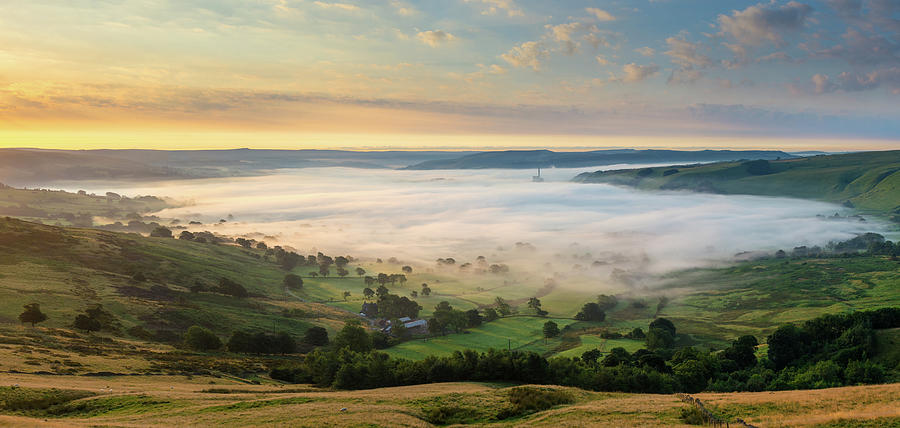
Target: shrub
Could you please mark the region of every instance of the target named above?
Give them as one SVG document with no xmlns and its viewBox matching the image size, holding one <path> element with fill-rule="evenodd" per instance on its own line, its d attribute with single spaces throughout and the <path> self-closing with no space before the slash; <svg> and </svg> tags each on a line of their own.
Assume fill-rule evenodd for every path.
<svg viewBox="0 0 900 428">
<path fill-rule="evenodd" d="M 510 389 L 509 394 L 509 398 L 510 406 L 501 411 L 497 418 L 502 419 L 524 415 L 530 413 L 546 410 L 557 405 L 574 403 L 574 397 L 567 391 L 554 389 L 533 387 L 524 386 Z"/>
<path fill-rule="evenodd" d="M 697 408 L 693 406 L 689 406 L 691 407 L 682 408 L 680 417 L 682 421 L 686 424 L 693 425 L 705 425 L 705 419 L 703 413 Z"/>
</svg>

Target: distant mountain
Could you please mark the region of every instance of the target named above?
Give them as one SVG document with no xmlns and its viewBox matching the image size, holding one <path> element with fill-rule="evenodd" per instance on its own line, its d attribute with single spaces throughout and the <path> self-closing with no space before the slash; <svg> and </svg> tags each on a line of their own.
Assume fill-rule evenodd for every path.
<svg viewBox="0 0 900 428">
<path fill-rule="evenodd" d="M 579 174 L 573 181 L 588 183 L 603 183 L 629 186 L 651 190 L 687 190 L 726 194 L 743 194 L 802 198 L 842 203 L 847 206 L 885 213 L 900 214 L 900 151 L 878 151 L 807 157 L 776 161 L 761 160 L 625 170 L 603 171 Z"/>
<path fill-rule="evenodd" d="M 519 150 L 486 152 L 470 154 L 452 159 L 435 159 L 408 166 L 404 169 L 419 170 L 448 169 L 486 169 L 490 168 L 509 169 L 526 169 L 555 167 L 562 168 L 570 168 L 622 164 L 667 163 L 708 162 L 764 159 L 769 160 L 794 158 L 795 157 L 783 151 L 742 151 L 720 150 L 687 151 L 671 150 L 646 150 L 623 149 L 619 150 L 601 150 L 582 152 L 556 152 L 548 150 Z"/>
<path fill-rule="evenodd" d="M 286 168 L 335 167 L 368 168 L 395 168 L 426 161 L 455 158 L 475 152 L 437 151 L 353 151 L 331 150 L 257 150 L 253 149 L 168 151 L 162 150 L 55 150 L 33 149 L 0 149 L 0 181 L 17 186 L 26 186 L 66 180 L 151 180 L 258 175 L 270 170 Z"/>
</svg>

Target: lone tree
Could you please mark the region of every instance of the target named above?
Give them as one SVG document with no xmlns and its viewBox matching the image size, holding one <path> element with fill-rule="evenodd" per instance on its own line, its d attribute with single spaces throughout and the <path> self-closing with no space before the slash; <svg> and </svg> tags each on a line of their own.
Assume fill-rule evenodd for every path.
<svg viewBox="0 0 900 428">
<path fill-rule="evenodd" d="M 547 321 L 543 326 L 543 333 L 545 338 L 552 338 L 558 336 L 560 332 L 558 325 L 553 321 Z"/>
<path fill-rule="evenodd" d="M 184 345 L 190 349 L 198 351 L 206 351 L 218 349 L 222 347 L 222 342 L 213 332 L 203 327 L 195 325 L 188 329 L 184 336 Z"/>
<path fill-rule="evenodd" d="M 344 291 L 342 294 L 342 296 L 345 301 L 351 296 L 351 292 L 349 291 Z"/>
<path fill-rule="evenodd" d="M 47 315 L 41 312 L 39 303 L 31 303 L 23 306 L 25 310 L 18 317 L 21 323 L 31 323 L 32 327 L 33 327 L 38 323 L 45 321 L 47 319 Z"/>
<path fill-rule="evenodd" d="M 303 289 L 303 282 L 302 278 L 298 275 L 294 274 L 287 274 L 284 278 L 283 283 L 286 288 L 291 289 Z"/>
<path fill-rule="evenodd" d="M 365 269 L 361 268 L 362 267 L 357 267 L 355 270 L 356 274 L 361 277 L 366 273 Z M 367 284 L 368 286 L 368 283 Z"/>
<path fill-rule="evenodd" d="M 366 300 L 371 299 L 374 295 L 375 293 L 371 288 L 367 287 L 363 290 L 364 297 Z"/>
<path fill-rule="evenodd" d="M 401 268 L 403 272 L 407 274 L 411 274 L 413 270 L 411 266 L 404 266 Z"/>
</svg>

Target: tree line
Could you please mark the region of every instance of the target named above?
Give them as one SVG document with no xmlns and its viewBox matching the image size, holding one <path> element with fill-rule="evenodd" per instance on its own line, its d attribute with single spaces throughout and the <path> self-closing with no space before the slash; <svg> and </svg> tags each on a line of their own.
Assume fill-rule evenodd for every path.
<svg viewBox="0 0 900 428">
<path fill-rule="evenodd" d="M 645 393 L 697 392 L 707 390 L 726 392 L 819 388 L 883 382 L 888 369 L 873 360 L 876 330 L 900 327 L 900 308 L 886 308 L 877 310 L 819 317 L 800 326 L 784 325 L 768 337 L 768 355 L 757 359 L 757 338 L 743 335 L 724 350 L 706 351 L 690 347 L 677 349 L 657 346 L 628 353 L 624 348 L 614 348 L 604 356 L 597 350 L 586 351 L 581 357 L 545 358 L 536 353 L 510 350 L 460 351 L 445 357 L 430 356 L 420 361 L 392 358 L 375 350 L 372 338 L 361 325 L 349 323 L 338 333 L 331 348 L 320 348 L 308 354 L 300 361 L 273 369 L 270 374 L 273 379 L 343 389 L 358 389 L 454 381 L 498 381 L 564 385 L 599 391 L 615 391 Z M 648 331 L 675 336 L 675 326 L 668 320 L 656 319 Z"/>
</svg>

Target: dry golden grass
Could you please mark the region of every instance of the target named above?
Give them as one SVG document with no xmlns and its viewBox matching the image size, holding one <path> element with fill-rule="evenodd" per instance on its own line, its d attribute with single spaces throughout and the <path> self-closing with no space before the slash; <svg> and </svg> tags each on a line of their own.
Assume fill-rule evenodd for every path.
<svg viewBox="0 0 900 428">
<path fill-rule="evenodd" d="M 130 409 L 66 418 L 32 418 L 19 415 L 0 415 L 0 426 L 123 426 L 292 426 L 321 428 L 333 426 L 428 427 L 423 407 L 435 403 L 479 403 L 486 407 L 495 406 L 505 397 L 505 388 L 491 384 L 467 383 L 450 383 L 354 391 L 331 391 L 299 386 L 250 385 L 231 379 L 198 376 L 190 379 L 180 376 L 126 376 L 104 377 L 3 374 L 0 378 L 0 387 L 15 384 L 25 387 L 87 390 L 109 399 L 140 395 L 167 403 L 161 407 L 148 410 Z M 878 418 L 900 421 L 900 384 L 891 384 L 807 391 L 719 394 L 697 394 L 713 412 L 742 418 L 761 427 L 778 426 L 808 426 L 844 420 L 864 420 Z M 577 427 L 594 426 L 640 427 L 684 426 L 679 418 L 680 410 L 686 405 L 673 395 L 596 393 L 564 387 L 574 395 L 575 403 L 520 418 L 502 421 L 483 420 L 481 426 Z M 203 392 L 210 388 L 233 390 L 233 394 Z"/>
</svg>

